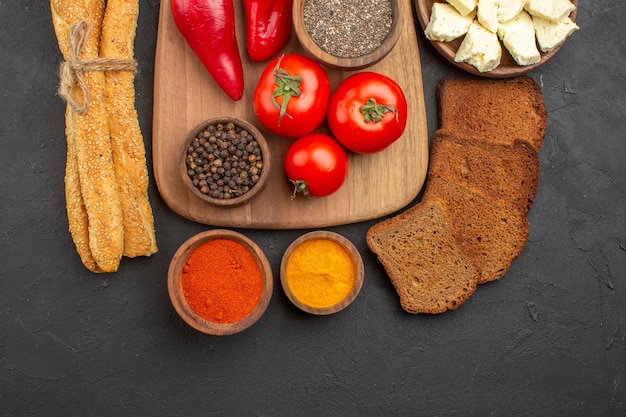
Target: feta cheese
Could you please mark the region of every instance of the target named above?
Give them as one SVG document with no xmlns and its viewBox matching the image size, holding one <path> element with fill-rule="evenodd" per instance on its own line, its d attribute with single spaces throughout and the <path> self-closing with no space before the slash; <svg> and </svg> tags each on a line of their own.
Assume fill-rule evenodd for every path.
<svg viewBox="0 0 626 417">
<path fill-rule="evenodd" d="M 447 0 L 447 2 L 457 9 L 457 10 L 462 16 L 466 16 L 475 10 L 478 0 Z"/>
<path fill-rule="evenodd" d="M 534 25 L 538 46 L 544 52 L 548 52 L 553 50 L 560 45 L 574 32 L 580 28 L 568 17 L 558 22 L 553 22 L 534 15 L 532 18 Z"/>
<path fill-rule="evenodd" d="M 498 20 L 501 23 L 507 22 L 513 19 L 522 11 L 525 4 L 527 0 L 498 0 L 498 8 L 497 12 Z"/>
<path fill-rule="evenodd" d="M 535 35 L 535 29 L 533 21 L 527 12 L 522 11 L 512 20 L 506 23 L 500 24 L 498 31 L 498 35 L 504 45 L 518 65 L 524 66 L 534 64 L 540 61 L 541 57 L 536 44 Z"/>
<path fill-rule="evenodd" d="M 477 7 L 477 18 L 480 23 L 487 29 L 494 33 L 497 33 L 498 23 L 497 11 L 498 12 L 497 0 L 479 0 Z"/>
<path fill-rule="evenodd" d="M 496 68 L 500 63 L 502 51 L 500 43 L 496 34 L 486 29 L 475 20 L 471 25 L 456 54 L 454 60 L 456 62 L 466 62 L 474 67 L 480 72 L 487 72 Z"/>
<path fill-rule="evenodd" d="M 474 19 L 475 13 L 472 12 L 466 16 L 462 16 L 453 6 L 445 3 L 434 3 L 431 12 L 430 20 L 424 32 L 427 38 L 435 41 L 448 42 L 458 38 L 466 34 L 470 26 Z"/>
<path fill-rule="evenodd" d="M 568 0 L 528 0 L 524 8 L 527 12 L 534 16 L 536 16 L 555 22 L 559 22 L 569 15 L 576 7 Z"/>
</svg>

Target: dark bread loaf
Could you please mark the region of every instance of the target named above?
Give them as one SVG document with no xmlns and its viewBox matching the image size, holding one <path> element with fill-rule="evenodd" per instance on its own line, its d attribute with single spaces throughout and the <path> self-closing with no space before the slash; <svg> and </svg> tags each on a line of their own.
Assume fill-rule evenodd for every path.
<svg viewBox="0 0 626 417">
<path fill-rule="evenodd" d="M 528 224 L 525 214 L 497 203 L 465 186 L 443 178 L 430 178 L 423 197 L 423 201 L 436 200 L 443 200 L 445 204 L 450 217 L 450 221 L 455 238 L 464 251 L 470 255 L 479 268 L 481 273 L 479 280 L 479 284 L 499 279 L 509 268 L 512 262 L 523 250 L 528 238 L 529 230 Z"/>
<path fill-rule="evenodd" d="M 525 142 L 517 142 L 513 146 L 487 143 L 473 139 L 465 139 L 446 131 L 438 130 L 434 135 L 432 140 L 430 162 L 428 173 L 429 178 L 446 178 L 452 181 L 465 186 L 501 204 L 518 210 L 525 213 L 529 210 L 535 197 L 538 186 L 539 176 L 539 162 L 536 151 Z"/>
<path fill-rule="evenodd" d="M 400 304 L 405 311 L 415 314 L 420 313 L 439 313 L 458 308 L 475 290 L 479 276 L 479 272 L 471 258 L 466 255 L 455 238 L 444 207 L 441 201 L 434 198 L 426 202 L 420 203 L 400 215 L 377 224 L 368 231 L 366 238 L 368 246 L 377 256 L 387 273 L 400 298 Z"/>
<path fill-rule="evenodd" d="M 491 143 L 498 143 L 512 145 L 521 140 L 529 143 L 536 150 L 540 150 L 547 124 L 547 112 L 540 86 L 529 76 L 519 76 L 511 79 L 479 79 L 455 77 L 447 77 L 439 82 L 436 92 L 438 107 L 439 128 L 452 132 L 456 135 L 468 139 L 472 138 Z"/>
</svg>

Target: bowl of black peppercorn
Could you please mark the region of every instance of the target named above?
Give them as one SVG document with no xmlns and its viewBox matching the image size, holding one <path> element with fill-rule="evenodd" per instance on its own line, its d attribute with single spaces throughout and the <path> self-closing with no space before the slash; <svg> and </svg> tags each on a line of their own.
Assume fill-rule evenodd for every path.
<svg viewBox="0 0 626 417">
<path fill-rule="evenodd" d="M 271 158 L 270 149 L 264 137 L 256 127 L 247 121 L 233 117 L 215 117 L 203 121 L 189 131 L 182 145 L 179 164 L 183 183 L 194 196 L 214 206 L 227 207 L 235 207 L 246 203 L 261 192 L 270 176 Z"/>
</svg>

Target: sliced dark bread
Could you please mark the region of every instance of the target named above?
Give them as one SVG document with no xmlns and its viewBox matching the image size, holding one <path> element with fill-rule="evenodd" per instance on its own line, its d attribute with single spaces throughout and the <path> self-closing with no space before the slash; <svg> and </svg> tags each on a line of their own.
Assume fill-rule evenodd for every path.
<svg viewBox="0 0 626 417">
<path fill-rule="evenodd" d="M 431 145 L 431 153 L 428 174 L 429 178 L 443 177 L 472 189 L 508 207 L 527 213 L 533 203 L 537 190 L 539 178 L 539 162 L 536 151 L 525 142 L 518 142 L 513 145 L 490 144 L 482 141 L 471 139 L 464 139 L 447 131 L 438 130 L 434 134 Z"/>
<path fill-rule="evenodd" d="M 510 79 L 479 79 L 452 77 L 442 79 L 437 88 L 439 127 L 431 141 L 431 152 L 425 192 L 420 202 L 403 213 L 372 226 L 367 234 L 367 243 L 385 269 L 399 296 L 402 308 L 411 313 L 438 313 L 457 308 L 475 291 L 476 285 L 496 280 L 504 275 L 513 261 L 523 250 L 528 239 L 529 227 L 526 215 L 534 200 L 538 185 L 539 165 L 537 154 L 542 144 L 547 122 L 547 114 L 541 89 L 531 77 L 522 76 Z"/>
<path fill-rule="evenodd" d="M 366 240 L 369 247 L 377 256 L 387 273 L 400 299 L 401 308 L 410 313 L 440 313 L 458 308 L 475 290 L 480 273 L 471 258 L 467 256 L 456 241 L 442 202 L 433 197 L 428 202 L 420 203 L 393 218 L 385 220 L 373 226 L 367 233 Z"/>
<path fill-rule="evenodd" d="M 460 137 L 477 139 L 489 142 L 512 145 L 517 141 L 525 141 L 538 151 L 541 147 L 547 124 L 547 112 L 540 86 L 529 76 L 519 76 L 508 79 L 481 79 L 454 77 L 443 78 L 439 83 L 436 90 L 439 124 L 439 128 L 450 131 Z"/>
<path fill-rule="evenodd" d="M 516 210 L 501 205 L 465 186 L 444 178 L 430 178 L 425 191 L 422 201 L 437 200 L 443 200 L 450 218 L 455 238 L 464 251 L 471 256 L 480 269 L 479 284 L 488 282 L 501 278 L 509 268 L 512 262 L 523 250 L 528 238 L 529 230 L 528 223 L 525 215 Z"/>
</svg>

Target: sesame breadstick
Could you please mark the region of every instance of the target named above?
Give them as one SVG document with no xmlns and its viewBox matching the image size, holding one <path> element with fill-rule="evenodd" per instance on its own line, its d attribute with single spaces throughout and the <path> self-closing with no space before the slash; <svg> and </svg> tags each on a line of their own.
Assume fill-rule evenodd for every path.
<svg viewBox="0 0 626 417">
<path fill-rule="evenodd" d="M 124 238 L 124 255 L 129 257 L 148 256 L 157 251 L 152 212 L 148 196 L 148 176 L 144 144 L 135 107 L 134 72 L 127 70 L 105 71 L 105 101 L 108 114 L 114 164 L 123 212 Z M 100 41 L 100 57 L 128 60 L 132 60 L 134 55 L 134 45 L 139 7 L 138 0 L 107 0 Z"/>
<path fill-rule="evenodd" d="M 80 182 L 74 144 L 74 132 L 68 129 L 66 133 L 67 137 L 67 157 L 65 175 L 66 209 L 70 234 L 75 244 L 77 251 L 84 266 L 90 271 L 98 273 L 103 272 L 92 255 L 89 245 L 89 222 L 86 210 L 80 189 Z M 66 110 L 68 113 L 72 111 L 69 107 Z M 67 114 L 66 120 L 72 115 Z"/>
<path fill-rule="evenodd" d="M 82 76 L 89 94 L 89 105 L 85 113 L 79 114 L 69 108 L 66 112 L 66 135 L 68 139 L 68 147 L 72 146 L 76 157 L 76 170 L 78 174 L 80 191 L 86 214 L 89 246 L 93 258 L 102 272 L 113 272 L 117 270 L 123 252 L 123 234 L 122 213 L 114 170 L 108 122 L 104 100 L 104 74 L 100 71 L 87 71 Z M 71 57 L 71 47 L 67 36 L 73 25 L 82 21 L 87 21 L 91 27 L 83 48 L 77 59 L 92 59 L 98 57 L 100 31 L 104 7 L 104 0 L 50 0 L 52 19 L 60 50 L 66 61 Z M 72 209 L 68 211 L 68 224 L 86 226 L 81 213 L 74 210 L 81 205 L 77 200 L 79 195 L 73 187 L 70 192 L 66 192 L 66 200 Z M 70 181 L 66 186 L 76 187 L 73 181 L 75 173 L 65 176 Z M 77 101 L 84 101 L 76 87 L 73 91 Z M 82 239 L 74 244 L 80 245 L 82 254 L 84 242 Z M 73 169 L 71 160 L 67 169 Z"/>
</svg>

